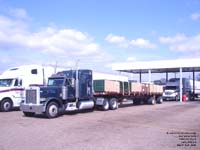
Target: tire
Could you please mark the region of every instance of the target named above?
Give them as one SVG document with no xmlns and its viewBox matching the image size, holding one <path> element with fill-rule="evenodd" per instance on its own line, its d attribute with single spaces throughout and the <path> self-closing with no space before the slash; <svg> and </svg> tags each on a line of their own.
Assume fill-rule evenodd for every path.
<svg viewBox="0 0 200 150">
<path fill-rule="evenodd" d="M 2 112 L 6 112 L 11 111 L 11 110 L 13 106 L 13 104 L 11 100 L 9 99 L 5 99 L 1 102 L 0 107 L 0 109 Z"/>
<path fill-rule="evenodd" d="M 116 98 L 111 98 L 109 102 L 109 108 L 112 110 L 114 110 L 118 108 L 118 102 Z"/>
<path fill-rule="evenodd" d="M 157 98 L 157 102 L 158 104 L 162 104 L 163 103 L 163 99 L 162 96 L 161 96 Z"/>
<path fill-rule="evenodd" d="M 104 101 L 102 107 L 103 110 L 106 111 L 109 109 L 109 104 L 108 99 L 104 99 Z"/>
<path fill-rule="evenodd" d="M 31 117 L 35 115 L 35 113 L 33 112 L 23 112 L 24 114 L 24 116 L 29 117 Z"/>
<path fill-rule="evenodd" d="M 55 102 L 51 102 L 47 105 L 45 114 L 47 117 L 48 118 L 54 118 L 58 117 L 59 112 L 59 108 L 57 103 Z"/>
<path fill-rule="evenodd" d="M 155 99 L 151 97 L 150 99 L 149 97 L 148 103 L 151 105 L 155 105 L 156 104 L 156 100 Z"/>
</svg>

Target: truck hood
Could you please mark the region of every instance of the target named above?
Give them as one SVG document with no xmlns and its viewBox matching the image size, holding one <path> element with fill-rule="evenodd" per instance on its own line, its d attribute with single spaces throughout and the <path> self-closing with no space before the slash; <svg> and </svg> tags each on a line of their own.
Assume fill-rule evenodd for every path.
<svg viewBox="0 0 200 150">
<path fill-rule="evenodd" d="M 48 87 L 40 87 L 40 97 L 43 98 L 57 97 L 57 98 L 61 97 L 62 89 L 61 87 L 57 87 L 51 86 L 52 87 L 46 86 Z"/>
<path fill-rule="evenodd" d="M 177 90 L 165 90 L 163 94 L 164 95 L 169 95 L 177 93 Z"/>
<path fill-rule="evenodd" d="M 11 87 L 0 87 L 0 91 L 7 90 L 11 89 Z"/>
</svg>

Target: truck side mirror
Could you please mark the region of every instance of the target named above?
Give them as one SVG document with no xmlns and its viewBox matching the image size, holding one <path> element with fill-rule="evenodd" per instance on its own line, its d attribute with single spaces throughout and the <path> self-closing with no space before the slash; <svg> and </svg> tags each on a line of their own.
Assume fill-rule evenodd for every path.
<svg viewBox="0 0 200 150">
<path fill-rule="evenodd" d="M 65 86 L 73 87 L 74 89 L 75 85 L 75 80 L 70 78 L 71 79 L 66 79 L 65 84 Z"/>
<path fill-rule="evenodd" d="M 22 86 L 22 79 L 19 79 L 18 86 Z"/>
<path fill-rule="evenodd" d="M 22 80 L 18 78 L 16 79 L 15 80 L 14 86 L 16 86 L 20 87 L 22 84 Z"/>
</svg>

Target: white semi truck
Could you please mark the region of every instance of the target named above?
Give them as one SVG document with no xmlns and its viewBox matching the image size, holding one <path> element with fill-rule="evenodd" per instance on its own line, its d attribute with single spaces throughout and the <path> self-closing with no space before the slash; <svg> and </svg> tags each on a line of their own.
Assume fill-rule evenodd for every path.
<svg viewBox="0 0 200 150">
<path fill-rule="evenodd" d="M 21 66 L 9 69 L 4 72 L 0 75 L 0 111 L 5 112 L 9 111 L 14 108 L 20 106 L 20 102 L 24 99 L 25 94 L 24 93 L 24 89 L 32 85 L 33 86 L 38 86 L 45 85 L 47 81 L 48 77 L 55 73 L 55 69 L 56 68 L 47 66 L 45 67 L 41 65 L 23 65 L 25 66 Z"/>
<path fill-rule="evenodd" d="M 173 78 L 171 79 L 167 82 L 167 83 L 165 87 L 165 89 L 163 93 L 163 100 L 179 100 L 180 98 L 179 94 L 180 86 L 180 79 L 178 78 Z M 195 86 L 194 87 L 194 91 L 193 88 L 193 81 L 192 79 L 184 78 L 182 80 L 182 91 L 184 95 L 185 93 L 187 97 L 190 101 L 192 98 L 199 97 L 200 95 L 200 81 L 194 81 Z"/>
</svg>

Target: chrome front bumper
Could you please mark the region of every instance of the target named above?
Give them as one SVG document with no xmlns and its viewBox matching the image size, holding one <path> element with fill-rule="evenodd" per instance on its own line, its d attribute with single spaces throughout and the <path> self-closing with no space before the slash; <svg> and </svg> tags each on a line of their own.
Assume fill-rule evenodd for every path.
<svg viewBox="0 0 200 150">
<path fill-rule="evenodd" d="M 164 96 L 163 95 L 163 100 L 176 100 L 176 97 Z"/>
<path fill-rule="evenodd" d="M 21 103 L 20 108 L 21 111 L 26 112 L 32 112 L 37 114 L 41 114 L 45 112 L 45 106 L 44 105 L 40 105 L 30 104 Z"/>
</svg>

